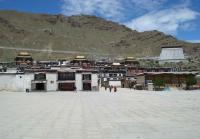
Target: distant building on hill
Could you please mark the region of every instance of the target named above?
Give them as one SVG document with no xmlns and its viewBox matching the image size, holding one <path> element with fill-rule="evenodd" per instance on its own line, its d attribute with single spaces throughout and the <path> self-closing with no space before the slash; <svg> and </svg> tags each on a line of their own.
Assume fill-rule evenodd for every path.
<svg viewBox="0 0 200 139">
<path fill-rule="evenodd" d="M 125 66 L 139 67 L 140 65 L 139 61 L 137 60 L 133 57 L 128 57 L 126 58 L 125 58 L 123 62 L 120 63 Z"/>
<path fill-rule="evenodd" d="M 70 61 L 71 65 L 75 66 L 79 66 L 85 69 L 91 68 L 91 67 L 94 63 L 94 61 L 89 60 L 84 56 L 76 56 L 71 62 Z"/>
<path fill-rule="evenodd" d="M 21 52 L 16 56 L 15 61 L 15 62 L 17 66 L 22 67 L 24 68 L 32 65 L 33 63 L 33 59 L 31 55 L 27 52 Z"/>
<path fill-rule="evenodd" d="M 163 46 L 161 50 L 160 56 L 159 59 L 159 64 L 170 63 L 175 63 L 182 62 L 186 63 L 187 61 L 187 60 L 184 55 L 183 48 L 180 46 Z"/>
</svg>

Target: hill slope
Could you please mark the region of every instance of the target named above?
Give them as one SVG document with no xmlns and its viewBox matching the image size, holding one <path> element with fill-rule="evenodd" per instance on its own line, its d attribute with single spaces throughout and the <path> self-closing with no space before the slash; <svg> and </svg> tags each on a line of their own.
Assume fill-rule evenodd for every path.
<svg viewBox="0 0 200 139">
<path fill-rule="evenodd" d="M 111 56 L 126 56 L 128 55 L 137 57 L 148 56 L 154 56 L 159 55 L 161 45 L 172 44 L 179 44 L 184 46 L 187 53 L 197 53 L 196 48 L 199 52 L 199 44 L 192 44 L 180 41 L 173 37 L 157 31 L 152 31 L 144 32 L 140 33 L 132 30 L 126 27 L 113 22 L 107 21 L 103 19 L 92 16 L 74 16 L 68 17 L 61 15 L 52 15 L 38 14 L 22 13 L 14 11 L 0 11 L 0 46 L 7 48 L 8 47 L 17 48 L 45 49 L 50 50 L 47 52 L 41 51 L 42 52 L 34 51 L 31 52 L 35 59 L 46 59 L 67 58 L 76 55 L 76 52 L 81 54 L 83 52 L 88 55 L 93 56 L 102 56 L 102 57 L 106 55 Z M 12 50 L 1 48 L 0 51 L 0 60 L 13 60 L 13 58 L 19 50 Z M 51 50 L 68 51 L 73 51 L 73 53 L 59 53 L 57 52 L 53 53 L 49 51 Z"/>
</svg>

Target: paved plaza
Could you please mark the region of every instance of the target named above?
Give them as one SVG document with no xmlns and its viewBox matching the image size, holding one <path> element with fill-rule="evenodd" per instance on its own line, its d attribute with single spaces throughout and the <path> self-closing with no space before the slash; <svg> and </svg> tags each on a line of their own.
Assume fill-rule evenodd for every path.
<svg viewBox="0 0 200 139">
<path fill-rule="evenodd" d="M 70 92 L 58 92 L 36 93 L 12 92 L 0 92 L 0 139 L 200 139 L 200 91 L 184 92 L 175 91 L 171 92 L 159 92 L 137 91 L 126 89 L 121 89 L 116 93 L 110 93 L 108 91 L 103 90 L 99 92 L 80 92 L 76 93 Z"/>
</svg>

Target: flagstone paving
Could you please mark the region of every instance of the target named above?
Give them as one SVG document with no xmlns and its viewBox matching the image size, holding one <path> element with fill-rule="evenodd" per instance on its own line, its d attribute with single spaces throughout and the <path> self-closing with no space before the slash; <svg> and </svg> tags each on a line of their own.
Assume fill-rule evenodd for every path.
<svg viewBox="0 0 200 139">
<path fill-rule="evenodd" d="M 200 91 L 186 92 L 173 91 L 171 92 L 159 92 L 137 91 L 126 89 L 119 89 L 117 93 L 111 93 L 102 89 L 100 92 L 80 92 L 76 93 L 72 92 L 58 92 L 36 93 L 8 92 L 0 92 L 0 139 L 200 139 Z"/>
</svg>

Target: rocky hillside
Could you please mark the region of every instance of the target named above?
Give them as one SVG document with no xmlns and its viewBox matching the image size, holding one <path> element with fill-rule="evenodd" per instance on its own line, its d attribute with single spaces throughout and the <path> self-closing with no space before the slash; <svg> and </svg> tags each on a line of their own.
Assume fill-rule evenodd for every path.
<svg viewBox="0 0 200 139">
<path fill-rule="evenodd" d="M 92 16 L 74 16 L 68 17 L 61 15 L 52 15 L 38 14 L 22 13 L 14 11 L 0 11 L 0 57 L 1 61 L 6 60 L 11 61 L 16 54 L 21 50 L 16 48 L 28 48 L 36 50 L 36 51 L 30 51 L 34 58 L 35 59 L 48 59 L 69 58 L 75 55 L 79 54 L 83 54 L 88 55 L 92 57 L 123 56 L 132 56 L 136 57 L 151 56 L 155 56 L 160 54 L 160 45 L 166 45 L 170 44 L 175 45 L 179 44 L 184 46 L 186 53 L 196 55 L 198 56 L 200 52 L 200 44 L 193 44 L 177 40 L 177 39 L 171 36 L 158 31 L 152 31 L 144 32 L 140 33 L 134 30 L 132 30 L 122 25 L 96 17 Z M 37 50 L 49 50 L 46 52 Z M 55 50 L 57 52 L 51 52 L 51 50 Z M 68 53 L 62 53 L 64 52 L 70 52 Z"/>
</svg>

